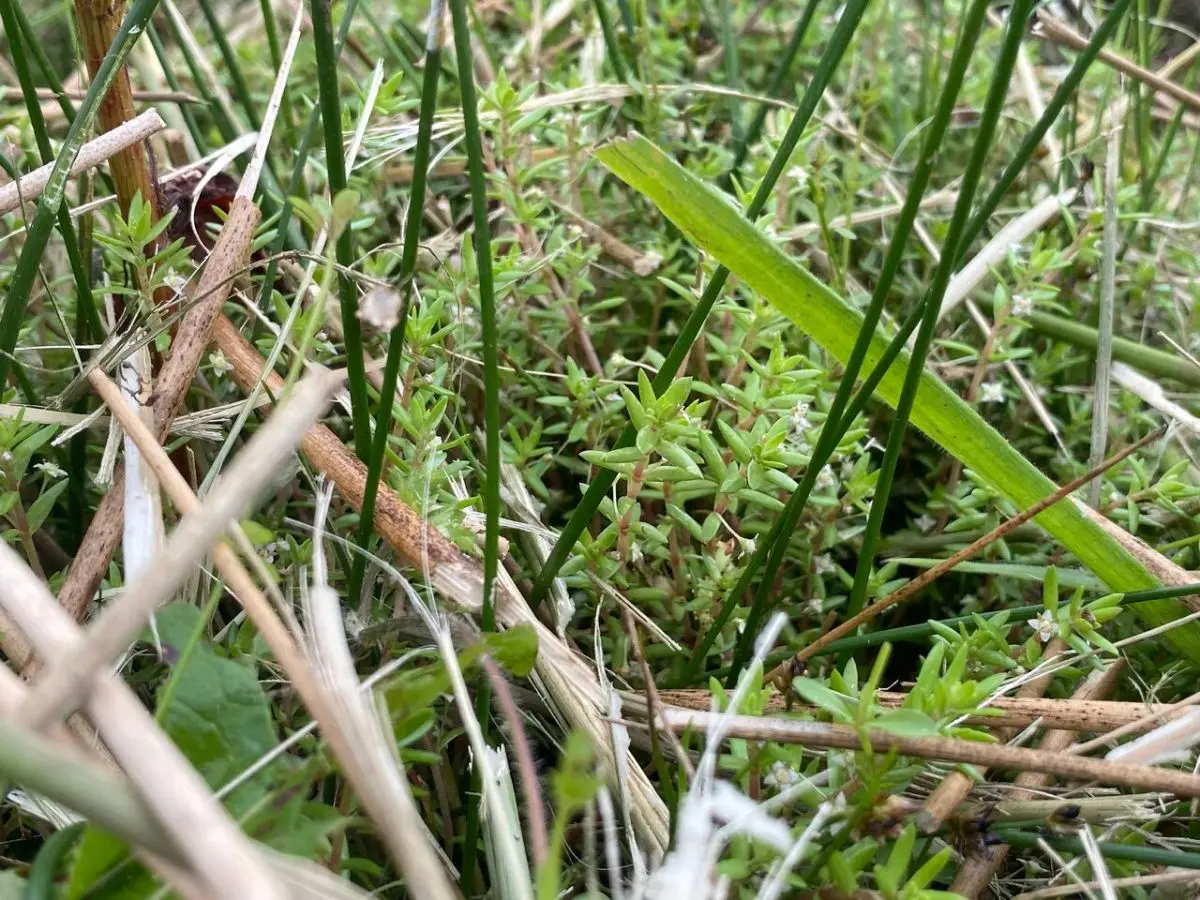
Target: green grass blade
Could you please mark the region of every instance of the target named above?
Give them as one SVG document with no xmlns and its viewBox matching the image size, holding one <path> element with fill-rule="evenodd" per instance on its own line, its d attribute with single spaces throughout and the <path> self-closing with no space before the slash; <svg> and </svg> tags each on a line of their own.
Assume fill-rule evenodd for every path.
<svg viewBox="0 0 1200 900">
<path fill-rule="evenodd" d="M 48 132 L 24 50 L 38 42 L 26 39 L 30 34 L 26 22 L 22 25 L 23 15 L 11 0 L 0 0 L 0 17 L 9 36 L 10 48 L 31 125 L 43 164 L 55 162 Z M 80 327 L 76 332 L 77 339 L 82 343 L 88 342 L 88 334 L 101 334 L 100 320 L 95 306 L 87 271 L 69 212 L 64 205 L 60 205 L 57 214 L 57 224 L 63 238 L 69 265 L 76 285 L 77 297 L 76 313 Z"/>
<path fill-rule="evenodd" d="M 345 274 L 354 264 L 352 235 L 349 227 L 343 227 L 335 245 L 336 260 L 341 268 L 337 277 L 344 339 L 355 449 L 360 456 L 365 455 L 370 441 L 369 401 L 366 380 L 361 327 L 358 317 L 357 291 L 354 282 Z M 341 107 L 337 79 L 337 62 L 327 0 L 311 0 L 310 9 L 317 62 L 319 97 L 325 144 L 327 177 L 331 200 L 348 187 L 342 139 Z"/>
<path fill-rule="evenodd" d="M 615 141 L 597 151 L 598 159 L 620 178 L 655 203 L 662 212 L 695 243 L 727 267 L 839 361 L 847 361 L 862 323 L 861 315 L 756 230 L 728 200 L 691 175 L 643 137 Z M 1054 491 L 1054 484 L 1009 444 L 970 407 L 932 373 L 921 372 L 913 415 L 913 424 L 1023 509 Z M 1059 503 L 1034 519 L 1114 591 L 1131 591 L 1156 587 L 1154 578 L 1120 545 L 1073 502 Z M 877 395 L 892 406 L 898 402 L 909 360 L 905 353 L 879 380 Z M 1136 609 L 1142 620 L 1157 626 L 1178 617 L 1185 610 L 1177 601 L 1159 600 L 1140 604 Z M 1191 624 L 1167 632 L 1171 640 L 1192 659 L 1200 662 L 1200 628 Z M 875 334 L 865 360 L 874 367 L 886 349 L 886 337 Z"/>
<path fill-rule="evenodd" d="M 1132 0 L 1117 0 L 1090 39 L 1086 49 L 1081 52 L 1047 104 L 1044 113 L 1027 135 L 968 225 L 959 245 L 960 253 L 966 253 L 985 226 L 989 215 L 1009 188 L 1027 168 L 1027 162 L 1074 93 L 1093 61 L 1118 27 Z"/>
<path fill-rule="evenodd" d="M 468 166 L 483 345 L 485 444 L 483 501 L 485 516 L 485 530 L 481 627 L 485 632 L 495 629 L 493 589 L 499 561 L 500 467 L 498 338 L 496 326 L 487 189 L 484 169 L 467 6 L 466 0 L 450 0 Z M 469 804 L 464 849 L 466 854 L 464 869 L 468 879 L 473 879 L 480 815 L 478 790 L 472 790 Z M 490 709 L 490 691 L 485 683 L 476 694 L 477 714 L 486 740 Z M 472 775 L 473 788 L 479 776 L 477 769 Z M 463 893 L 471 894 L 467 883 Z"/>
<path fill-rule="evenodd" d="M 953 274 L 960 244 L 983 169 L 1007 94 L 1026 19 L 1032 6 L 1029 0 L 1021 0 L 1012 7 L 1004 42 L 993 72 L 971 154 L 963 173 L 958 196 L 932 284 L 924 300 L 923 313 L 911 354 L 912 364 L 908 366 L 891 425 L 867 523 L 862 538 L 847 614 L 854 615 L 864 607 L 873 569 L 875 547 L 881 530 L 896 469 L 927 357 L 932 344 L 943 295 Z M 977 14 L 981 25 L 986 6 L 974 3 L 963 23 L 961 40 L 973 46 L 974 40 L 968 36 Z"/>
<path fill-rule="evenodd" d="M 90 134 L 102 99 L 112 84 L 137 39 L 144 30 L 160 0 L 136 0 L 123 21 L 93 80 L 64 141 L 30 226 L 0 313 L 0 387 L 6 384 L 11 370 L 13 353 L 18 339 L 21 321 L 37 274 L 39 262 L 59 213 L 70 171 L 81 146 Z"/>
<path fill-rule="evenodd" d="M 483 164 L 482 150 L 466 4 L 466 0 L 450 0 L 461 95 L 473 217 L 474 245 L 476 249 L 482 331 L 485 395 L 485 483 L 483 495 L 486 527 L 484 561 L 483 605 L 481 625 L 485 631 L 494 629 L 492 587 L 497 571 L 500 503 L 499 362 L 494 296 L 487 188 Z"/>
<path fill-rule="evenodd" d="M 233 87 L 233 93 L 246 116 L 249 126 L 257 130 L 261 123 L 261 118 L 246 81 L 236 54 L 229 42 L 226 31 L 217 18 L 210 0 L 198 0 L 198 4 L 217 46 Z"/>
<path fill-rule="evenodd" d="M 442 0 L 434 0 L 429 21 L 436 24 L 428 37 L 422 79 L 422 94 L 409 203 L 405 224 L 404 244 L 397 279 L 402 298 L 398 320 L 390 335 L 378 406 L 361 511 L 358 542 L 364 549 L 372 531 L 375 503 L 393 419 L 393 407 L 403 351 L 412 291 L 411 281 L 415 271 L 424 210 L 427 171 L 431 153 L 431 133 L 436 112 L 440 72 L 441 36 L 436 32 L 444 7 Z M 352 572 L 350 596 L 358 596 L 365 571 L 367 554 L 357 554 Z"/>
<path fill-rule="evenodd" d="M 719 7 L 727 86 L 731 90 L 741 92 L 741 85 L 736 35 L 733 24 L 730 0 L 719 0 Z M 733 137 L 736 145 L 744 145 L 743 134 L 744 130 L 741 115 L 741 100 L 732 99 L 730 103 L 730 118 Z"/>
<path fill-rule="evenodd" d="M 0 0 L 0 18 L 10 39 L 10 52 L 13 57 L 30 121 L 43 163 L 53 163 L 54 157 L 47 129 L 24 52 L 25 48 L 36 47 L 44 66 L 48 64 L 21 9 L 10 0 Z M 63 238 L 68 261 L 76 286 L 76 303 L 73 336 L 77 347 L 88 345 L 92 336 L 102 333 L 88 274 L 76 232 L 65 204 L 61 204 L 57 213 L 58 229 Z M 71 442 L 68 451 L 68 508 L 72 522 L 82 523 L 88 482 L 86 467 L 87 434 L 78 434 Z M 75 412 L 87 412 L 87 397 L 81 398 L 72 406 Z M 61 92 L 61 84 L 58 84 L 59 98 L 64 110 L 72 107 Z M 72 541 L 76 543 L 81 535 L 71 534 Z M 85 359 L 91 354 L 87 351 L 80 351 Z"/>
<path fill-rule="evenodd" d="M 689 666 L 689 672 L 696 672 L 738 603 L 750 587 L 765 556 L 767 564 L 734 656 L 732 678 L 736 678 L 748 658 L 762 618 L 767 610 L 769 588 L 786 554 L 788 541 L 806 504 L 817 477 L 854 419 L 843 414 L 860 371 L 869 344 L 900 265 L 933 168 L 933 160 L 947 133 L 965 74 L 983 23 L 984 3 L 978 0 L 966 20 L 962 37 L 956 45 L 938 106 L 927 130 L 904 204 L 868 307 L 864 314 L 864 325 L 856 341 L 807 470 L 798 489 L 794 492 L 761 548 L 757 548 Z M 1014 13 L 1024 22 L 1030 5 L 1027 0 Z"/>
<path fill-rule="evenodd" d="M 1129 339 L 1113 336 L 1113 359 L 1124 362 L 1149 375 L 1173 380 L 1189 386 L 1200 387 L 1200 370 L 1191 362 L 1172 353 L 1166 352 Z M 1089 351 L 1095 351 L 1098 345 L 1099 337 L 1097 329 L 1084 323 L 1045 313 L 1035 312 L 1025 317 L 1025 322 L 1034 332 Z M 991 297 L 984 296 L 977 299 L 981 306 L 990 307 Z"/>
<path fill-rule="evenodd" d="M 150 23 L 147 30 L 147 37 L 165 76 L 168 86 L 174 91 L 183 91 L 182 86 L 177 77 L 154 23 Z M 202 154 L 207 154 L 210 148 L 205 132 L 199 125 L 190 104 L 181 104 L 180 112 L 190 135 L 198 150 Z"/>
<path fill-rule="evenodd" d="M 269 261 L 265 269 L 262 284 L 257 302 L 259 309 L 265 310 L 267 301 L 274 286 L 278 264 L 278 257 L 287 243 L 289 227 L 294 226 L 292 198 L 298 196 L 304 185 L 304 174 L 309 163 L 309 157 L 321 124 L 321 109 L 318 105 L 312 109 L 308 122 L 299 144 L 276 228 L 277 234 L 270 248 Z M 349 29 L 359 5 L 359 0 L 348 0 L 340 22 L 333 53 L 334 62 L 340 61 Z M 257 335 L 257 320 L 254 334 Z"/>
<path fill-rule="evenodd" d="M 603 0 L 593 0 L 593 4 L 608 53 L 609 60 L 619 81 L 628 84 L 630 80 L 620 47 L 614 32 L 610 16 Z"/>
<path fill-rule="evenodd" d="M 62 84 L 46 52 L 42 42 L 38 38 L 22 7 L 19 3 L 12 4 L 19 28 L 11 28 L 6 24 L 6 32 L 10 34 L 22 34 L 24 39 L 24 45 L 32 54 L 47 86 L 55 92 L 57 101 L 68 121 L 74 117 L 75 113 L 74 105 L 66 95 Z M 15 46 L 10 39 L 10 52 L 16 56 Z"/>
<path fill-rule="evenodd" d="M 782 55 L 773 70 L 765 92 L 765 98 L 773 98 L 778 96 L 816 13 L 820 0 L 808 0 L 800 18 L 795 27 Z M 770 105 L 765 102 L 758 105 L 754 118 L 737 144 L 730 176 L 735 177 L 745 161 L 750 149 L 757 141 L 761 134 Z"/>
<path fill-rule="evenodd" d="M 745 213 L 747 219 L 753 220 L 760 214 L 794 150 L 854 35 L 867 5 L 867 0 L 850 0 L 844 10 L 774 157 Z M 530 601 L 535 607 L 545 597 L 555 577 L 616 479 L 614 471 L 598 472 L 570 517 L 538 575 L 530 595 Z M 721 264 L 714 273 L 697 304 L 683 325 L 652 383 L 656 395 L 661 395 L 671 384 L 728 279 L 730 270 Z M 633 446 L 636 434 L 633 426 L 626 426 L 613 449 Z"/>
</svg>

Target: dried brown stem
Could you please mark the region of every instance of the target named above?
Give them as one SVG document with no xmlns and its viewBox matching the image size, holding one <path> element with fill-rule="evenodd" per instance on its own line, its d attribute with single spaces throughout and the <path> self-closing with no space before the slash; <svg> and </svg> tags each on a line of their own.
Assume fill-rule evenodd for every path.
<svg viewBox="0 0 1200 900">
<path fill-rule="evenodd" d="M 967 724 L 998 729 L 1022 729 L 1037 722 L 1045 727 L 1083 733 L 1098 733 L 1121 727 L 1120 733 L 1103 734 L 1095 741 L 1071 749 L 1073 753 L 1091 751 L 1125 734 L 1145 731 L 1181 716 L 1200 699 L 1199 694 L 1173 705 L 1118 701 L 1067 699 L 1049 699 L 1020 693 L 1014 697 L 1002 697 L 989 702 L 986 708 L 1000 714 L 968 717 Z M 711 693 L 706 690 L 676 690 L 658 692 L 661 703 L 679 708 L 704 710 L 711 709 Z M 890 709 L 903 706 L 910 694 L 900 691 L 879 691 L 874 698 L 880 706 Z M 766 712 L 784 712 L 787 708 L 786 698 L 776 695 L 766 703 Z M 622 695 L 628 709 L 630 704 L 639 710 L 644 700 L 640 694 L 625 691 Z M 1037 678 L 1021 688 L 1040 687 Z M 1047 650 L 1047 659 L 1058 652 L 1052 647 Z M 800 711 L 808 708 L 794 703 L 792 709 Z"/>
<path fill-rule="evenodd" d="M 171 354 L 159 372 L 149 404 L 153 411 L 156 431 L 160 439 L 164 438 L 179 411 L 211 336 L 214 321 L 220 316 L 221 309 L 231 290 L 234 274 L 244 266 L 260 212 L 253 203 L 242 197 L 236 197 L 193 295 L 199 299 L 182 319 L 172 345 Z M 59 602 L 77 621 L 81 618 L 104 575 L 121 538 L 124 501 L 124 469 L 116 469 L 108 492 L 99 505 L 59 596 Z"/>
<path fill-rule="evenodd" d="M 1073 754 L 1084 754 L 1100 747 L 1108 745 L 1126 735 L 1146 731 L 1161 724 L 1170 719 L 1178 718 L 1188 713 L 1200 700 L 1199 691 L 1174 704 L 1156 707 L 1153 711 L 1149 710 L 1132 720 L 1113 726 L 1111 730 L 1087 742 L 1074 746 L 1067 751 Z"/>
<path fill-rule="evenodd" d="M 1097 59 L 1114 69 L 1146 85 L 1156 91 L 1167 95 L 1195 110 L 1200 110 L 1200 95 L 1193 92 L 1153 71 L 1147 69 L 1118 54 L 1102 48 Z M 1085 50 L 1089 40 L 1061 21 L 1039 9 L 1035 33 L 1052 42 L 1062 44 L 1078 51 Z"/>
<path fill-rule="evenodd" d="M 343 729 L 338 727 L 337 710 L 338 702 L 314 675 L 308 660 L 286 627 L 231 548 L 219 541 L 212 548 L 213 561 L 230 591 L 238 598 L 319 727 L 371 818 L 377 822 L 387 822 L 397 812 L 372 785 L 372 780 L 360 762 L 360 756 Z M 118 387 L 101 372 L 90 374 L 92 384 L 134 441 L 175 505 L 184 515 L 194 515 L 200 508 L 200 502 L 150 430 L 122 403 Z M 409 854 L 422 848 L 407 846 L 397 858 L 403 867 Z M 395 855 L 397 847 L 389 847 Z"/>
<path fill-rule="evenodd" d="M 975 898 L 983 892 L 1007 855 L 1010 845 L 1002 844 L 988 848 L 986 853 L 972 853 L 960 868 L 949 890 L 967 898 Z M 1089 701 L 1108 694 L 1115 688 L 1117 678 L 1124 667 L 1123 660 L 1117 660 L 1085 681 L 1074 694 L 1074 699 Z M 1023 799 L 1035 796 L 1038 788 L 1046 787 L 1051 780 L 1049 774 L 1023 770 L 1014 781 L 1020 789 L 1010 794 L 1011 799 Z M 1051 730 L 1046 733 L 1038 750 L 1062 756 L 1074 741 L 1074 733 L 1063 730 Z"/>
<path fill-rule="evenodd" d="M 1093 480 L 1137 450 L 1160 438 L 1164 432 L 1160 428 L 1121 450 L 1075 479 L 1057 489 L 1047 497 L 1007 520 L 991 531 L 937 565 L 927 570 L 903 586 L 824 634 L 798 652 L 794 658 L 779 665 L 767 675 L 767 680 L 776 683 L 781 682 L 798 672 L 804 662 L 835 641 L 840 639 L 893 606 L 906 600 L 981 550 L 1068 496 L 1080 487 Z"/>
<path fill-rule="evenodd" d="M 75 0 L 75 10 L 81 48 L 90 74 L 94 78 L 125 16 L 127 4 L 122 0 Z M 123 149 L 110 159 L 110 168 L 123 215 L 127 215 L 134 196 L 140 192 L 144 201 L 151 206 L 153 220 L 158 218 L 156 185 L 143 144 L 137 143 Z M 101 132 L 113 131 L 136 116 L 136 109 L 127 70 L 122 66 L 100 106 L 97 118 Z"/>
<path fill-rule="evenodd" d="M 129 147 L 139 143 L 167 126 L 157 111 L 150 110 L 82 146 L 70 171 L 72 177 L 90 169 Z M 40 196 L 49 180 L 54 164 L 48 163 L 20 178 L 18 182 L 13 182 L 0 187 L 0 215 L 18 208 L 21 202 L 30 202 Z"/>
<path fill-rule="evenodd" d="M 664 710 L 668 725 L 680 734 L 688 729 L 707 731 L 714 728 L 720 718 L 722 735 L 729 738 L 796 744 L 816 748 L 862 750 L 865 743 L 875 753 L 884 754 L 894 751 L 905 756 L 980 766 L 988 768 L 1045 773 L 1067 779 L 1170 793 L 1183 798 L 1200 797 L 1200 776 L 1165 768 L 1127 765 L 1072 755 L 941 737 L 906 737 L 870 729 L 864 734 L 851 727 L 809 721 L 787 720 L 686 710 Z"/>
</svg>

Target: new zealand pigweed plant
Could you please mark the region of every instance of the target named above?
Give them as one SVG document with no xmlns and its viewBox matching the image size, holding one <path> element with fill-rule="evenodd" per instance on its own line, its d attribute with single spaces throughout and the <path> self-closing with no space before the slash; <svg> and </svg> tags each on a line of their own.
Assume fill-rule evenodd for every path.
<svg viewBox="0 0 1200 900">
<path fill-rule="evenodd" d="M 902 900 L 1190 896 L 1200 882 L 1196 817 L 1200 644 L 1197 303 L 1195 14 L 1188 4 L 821 0 L 515 0 L 116 0 L 34 5 L 0 0 L 0 620 L 0 822 L 5 836 L 0 898 L 320 897 Z"/>
</svg>

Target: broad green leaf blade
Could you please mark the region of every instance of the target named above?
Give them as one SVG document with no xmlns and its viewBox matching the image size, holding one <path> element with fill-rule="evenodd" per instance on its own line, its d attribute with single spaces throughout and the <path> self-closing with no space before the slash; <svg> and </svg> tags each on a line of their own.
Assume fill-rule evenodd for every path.
<svg viewBox="0 0 1200 900">
<path fill-rule="evenodd" d="M 842 363 L 847 359 L 863 320 L 860 314 L 759 232 L 729 200 L 684 170 L 646 138 L 636 135 L 607 144 L 595 154 L 613 173 L 650 200 L 699 247 L 720 262 Z M 911 419 L 917 427 L 1023 509 L 1053 492 L 1056 486 L 931 372 L 924 372 Z M 1134 558 L 1069 499 L 1041 513 L 1035 520 L 1114 591 L 1133 591 L 1157 586 L 1156 581 Z M 1134 608 L 1141 619 L 1150 625 L 1161 625 L 1186 613 L 1179 601 L 1161 600 L 1141 603 Z M 910 357 L 903 353 L 878 385 L 877 395 L 892 406 L 896 404 Z M 1200 663 L 1200 626 L 1191 624 L 1167 632 L 1170 639 L 1193 660 Z M 863 370 L 873 369 L 888 344 L 883 333 L 875 334 Z"/>
</svg>

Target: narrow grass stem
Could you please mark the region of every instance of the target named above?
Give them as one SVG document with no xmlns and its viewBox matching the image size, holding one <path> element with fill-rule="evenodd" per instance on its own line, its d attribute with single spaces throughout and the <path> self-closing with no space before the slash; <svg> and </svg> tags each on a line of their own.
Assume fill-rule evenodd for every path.
<svg viewBox="0 0 1200 900">
<path fill-rule="evenodd" d="M 776 63 L 765 91 L 765 98 L 774 98 L 779 94 L 789 73 L 817 10 L 820 0 L 808 0 L 782 55 Z M 730 172 L 726 177 L 727 182 L 737 176 L 751 148 L 760 137 L 769 108 L 769 103 L 763 102 L 758 107 L 752 120 L 742 136 L 738 139 Z"/>
<path fill-rule="evenodd" d="M 198 0 L 198 4 L 216 44 L 233 87 L 233 93 L 246 115 L 248 124 L 254 129 L 258 128 L 261 122 L 261 117 L 252 97 L 237 57 L 228 39 L 226 29 L 218 19 L 213 8 L 211 0 Z"/>
<path fill-rule="evenodd" d="M 25 47 L 32 53 L 47 86 L 52 90 L 59 105 L 68 121 L 75 116 L 75 108 L 65 91 L 54 67 L 48 56 L 42 43 L 38 38 L 22 6 L 18 3 L 11 4 L 19 26 L 19 33 L 23 35 Z M 10 37 L 10 51 L 14 57 L 14 64 L 17 51 Z M 6 24 L 6 31 L 10 34 L 18 33 L 16 29 L 10 29 Z"/>
<path fill-rule="evenodd" d="M 759 623 L 766 611 L 769 591 L 787 550 L 788 538 L 794 530 L 818 475 L 853 420 L 844 414 L 896 274 L 902 261 L 931 174 L 934 157 L 946 134 L 984 16 L 983 1 L 977 0 L 964 22 L 962 38 L 956 46 L 937 108 L 926 134 L 905 202 L 860 330 L 809 465 L 800 486 L 793 494 L 767 540 L 755 552 L 692 663 L 693 667 L 700 666 L 719 633 L 718 622 L 722 628 L 736 605 L 749 589 L 765 558 L 767 565 L 746 621 L 746 627 L 736 649 L 730 678 L 735 679 L 748 658 Z M 1031 3 L 1026 0 L 1012 11 L 1023 22 Z"/>
<path fill-rule="evenodd" d="M 296 155 L 277 223 L 277 234 L 271 246 L 257 302 L 259 308 L 264 309 L 275 283 L 279 257 L 287 242 L 287 231 L 292 222 L 293 205 L 291 199 L 300 193 L 304 184 L 304 176 L 321 121 L 321 110 L 319 105 L 312 110 L 306 127 L 296 151 Z M 348 0 L 341 19 L 333 53 L 335 63 L 340 60 L 349 30 L 360 0 Z"/>
<path fill-rule="evenodd" d="M 481 627 L 485 632 L 495 629 L 495 610 L 493 594 L 499 559 L 500 467 L 498 340 L 496 325 L 487 188 L 484 169 L 467 6 L 467 0 L 449 0 L 452 19 L 469 176 L 483 347 L 485 444 L 483 501 L 485 518 Z M 464 873 L 468 881 L 463 890 L 468 894 L 473 880 L 481 809 L 479 792 L 472 792 L 469 802 L 464 850 Z M 488 740 L 490 691 L 485 681 L 476 695 L 477 713 L 484 740 Z M 481 774 L 479 768 L 472 768 L 473 786 Z"/>
<path fill-rule="evenodd" d="M 1031 3 L 1027 0 L 1021 0 L 1011 11 L 1003 46 L 992 73 L 987 97 L 981 114 L 975 142 L 961 181 L 957 203 L 949 226 L 942 255 L 926 297 L 922 317 L 892 422 L 860 550 L 847 612 L 851 617 L 861 610 L 865 602 L 873 570 L 874 552 L 915 398 L 932 340 L 943 295 L 953 273 L 974 197 L 1005 100 Z M 982 22 L 986 10 L 986 3 L 973 4 L 961 29 L 964 37 L 977 14 Z"/>
<path fill-rule="evenodd" d="M 755 220 L 763 209 L 780 176 L 790 162 L 792 154 L 857 29 L 867 4 L 866 0 L 851 0 L 844 9 L 833 34 L 770 165 L 745 213 L 746 219 Z M 535 608 L 544 599 L 554 579 L 616 479 L 616 472 L 606 471 L 596 474 L 565 526 L 538 575 L 530 595 L 530 602 Z M 683 325 L 652 383 L 656 396 L 666 390 L 674 380 L 684 359 L 690 351 L 730 274 L 726 266 L 719 266 L 708 283 L 698 303 Z M 633 446 L 637 430 L 628 425 L 619 437 L 614 449 Z"/>
<path fill-rule="evenodd" d="M 614 32 L 609 14 L 605 4 L 605 0 L 593 0 L 593 4 L 608 53 L 609 60 L 619 81 L 629 85 L 630 80 L 621 49 Z"/>
<path fill-rule="evenodd" d="M 484 406 L 486 439 L 484 504 L 486 521 L 482 622 L 484 631 L 494 629 L 494 611 L 492 589 L 496 574 L 499 554 L 500 470 L 498 372 L 499 359 L 496 326 L 487 189 L 483 163 L 481 132 L 479 123 L 471 53 L 469 25 L 465 0 L 450 0 L 462 104 L 473 216 L 473 229 L 479 285 L 479 298 L 482 333 L 485 392 Z"/>
<path fill-rule="evenodd" d="M 337 62 L 328 5 L 324 0 L 311 0 L 310 7 L 317 64 L 319 97 L 325 142 L 327 177 L 331 202 L 347 188 L 347 178 L 342 140 L 341 106 L 337 80 Z M 360 457 L 366 453 L 370 438 L 369 400 L 367 389 L 361 327 L 358 317 L 358 304 L 355 283 L 347 276 L 339 271 L 338 284 L 355 449 Z M 354 265 L 353 242 L 348 222 L 336 240 L 336 258 L 343 271 L 347 271 Z"/>
<path fill-rule="evenodd" d="M 12 354 L 18 339 L 21 321 L 37 275 L 40 259 L 59 214 L 71 168 L 80 147 L 88 135 L 100 109 L 100 102 L 113 84 L 136 40 L 144 30 L 159 0 L 136 0 L 123 21 L 89 88 L 56 159 L 54 167 L 31 224 L 0 313 L 0 387 L 7 383 L 12 364 Z"/>
<path fill-rule="evenodd" d="M 1071 99 L 1091 64 L 1118 27 L 1132 0 L 1117 0 L 1113 5 L 1048 102 L 1044 112 L 1024 139 L 965 229 L 958 244 L 958 255 L 965 254 L 986 225 L 988 219 L 1002 197 L 1021 174 L 1026 171 L 1028 162 L 1062 110 Z"/>
<path fill-rule="evenodd" d="M 0 0 L 0 18 L 9 36 L 10 50 L 18 76 L 31 126 L 43 165 L 52 165 L 55 159 L 48 132 L 25 53 L 28 47 L 36 46 L 36 41 L 26 40 L 31 33 L 23 14 L 13 0 Z M 101 330 L 87 272 L 69 211 L 61 203 L 57 212 L 57 224 L 62 237 L 77 291 L 77 314 L 81 328 L 75 331 L 80 343 L 87 343 L 89 334 L 100 334 Z"/>
<path fill-rule="evenodd" d="M 431 134 L 437 103 L 442 45 L 441 25 L 444 0 L 434 0 L 429 19 L 430 23 L 422 79 L 422 94 L 417 138 L 413 161 L 413 175 L 405 225 L 404 244 L 397 278 L 402 297 L 398 320 L 390 335 L 376 416 L 358 535 L 358 544 L 365 549 L 373 527 L 374 508 L 393 419 L 396 387 L 403 355 L 407 323 L 413 290 L 412 279 L 414 275 L 423 218 L 426 178 L 431 152 Z M 358 597 L 364 577 L 367 555 L 357 554 L 350 581 L 350 596 Z"/>
<path fill-rule="evenodd" d="M 1200 853 L 1169 850 L 1163 848 L 1107 842 L 1096 842 L 1101 854 L 1107 859 L 1135 861 L 1147 864 L 1179 868 L 1200 869 Z M 994 835 L 999 840 L 1014 847 L 1031 849 L 1037 848 L 1042 841 L 1055 849 L 1084 855 L 1084 847 L 1078 838 L 1063 836 L 1047 836 L 1041 833 L 1032 833 L 1016 830 L 996 829 Z"/>
</svg>

